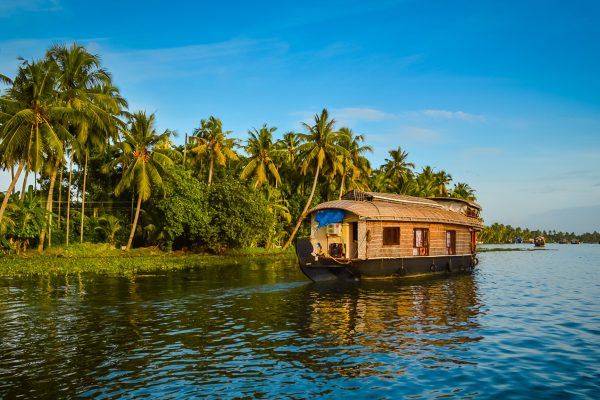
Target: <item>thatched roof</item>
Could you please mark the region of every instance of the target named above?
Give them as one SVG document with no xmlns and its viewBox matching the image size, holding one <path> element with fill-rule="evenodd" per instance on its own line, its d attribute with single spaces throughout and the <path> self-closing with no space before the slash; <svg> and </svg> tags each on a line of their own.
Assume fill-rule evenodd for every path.
<svg viewBox="0 0 600 400">
<path fill-rule="evenodd" d="M 452 202 L 461 203 L 472 207 L 481 210 L 481 206 L 477 203 L 457 198 L 443 197 L 424 198 L 391 193 L 373 192 L 354 190 L 343 195 L 343 199 L 350 200 L 368 201 L 377 200 L 406 203 L 417 203 L 422 204 L 439 205 L 441 203 Z"/>
<path fill-rule="evenodd" d="M 369 196 L 362 200 L 344 199 L 322 203 L 313 208 L 310 213 L 321 210 L 330 209 L 340 209 L 354 214 L 363 220 L 441 223 L 452 224 L 482 228 L 483 226 L 480 220 L 457 212 L 446 209 L 432 200 L 416 197 L 391 194 L 368 192 L 358 192 Z"/>
</svg>

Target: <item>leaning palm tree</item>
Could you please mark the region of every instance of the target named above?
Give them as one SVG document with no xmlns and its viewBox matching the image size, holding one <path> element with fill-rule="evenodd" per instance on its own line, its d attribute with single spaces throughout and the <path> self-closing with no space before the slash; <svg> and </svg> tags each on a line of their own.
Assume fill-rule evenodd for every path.
<svg viewBox="0 0 600 400">
<path fill-rule="evenodd" d="M 350 181 L 352 188 L 363 188 L 367 186 L 360 183 L 360 180 L 367 177 L 371 173 L 370 162 L 362 155 L 367 152 L 372 152 L 372 146 L 362 146 L 361 143 L 365 140 L 364 135 L 355 135 L 351 129 L 343 126 L 340 130 L 340 135 L 339 144 L 348 151 L 346 154 L 340 156 L 341 164 L 341 175 L 342 177 L 340 185 L 339 198 L 340 200 L 345 189 L 345 181 L 347 177 Z"/>
<path fill-rule="evenodd" d="M 6 193 L 0 209 L 0 221 L 1 221 L 10 196 L 22 171 L 26 166 L 29 171 L 39 172 L 48 158 L 59 159 L 64 157 L 62 144 L 69 136 L 69 132 L 63 124 L 64 118 L 69 115 L 69 110 L 56 104 L 56 93 L 55 89 L 56 71 L 54 64 L 46 60 L 32 62 L 24 61 L 19 68 L 17 75 L 13 83 L 4 96 L 0 97 L 0 120 L 2 127 L 0 134 L 0 154 L 4 154 L 4 162 L 19 165 Z"/>
<path fill-rule="evenodd" d="M 132 114 L 129 131 L 124 133 L 124 140 L 119 144 L 122 154 L 104 167 L 105 171 L 120 164 L 126 166 L 121 179 L 115 188 L 115 195 L 119 195 L 126 190 L 133 190 L 138 196 L 135 214 L 126 250 L 130 250 L 136 228 L 142 203 L 151 197 L 153 188 L 162 188 L 163 182 L 162 176 L 166 174 L 165 170 L 167 166 L 172 165 L 173 161 L 166 155 L 159 151 L 155 151 L 154 147 L 165 140 L 165 136 L 171 134 L 168 131 L 160 135 L 156 133 L 154 126 L 155 114 L 148 115 L 144 112 L 140 111 Z"/>
<path fill-rule="evenodd" d="M 301 124 L 309 133 L 305 133 L 297 134 L 302 143 L 298 148 L 298 158 L 301 164 L 301 171 L 305 176 L 309 168 L 313 167 L 315 171 L 312 187 L 309 197 L 292 233 L 283 248 L 284 250 L 289 247 L 307 213 L 313 199 L 315 191 L 321 172 L 325 167 L 331 170 L 337 170 L 335 166 L 339 161 L 339 156 L 348 154 L 347 150 L 338 144 L 339 132 L 334 130 L 335 120 L 329 118 L 328 111 L 324 108 L 321 113 L 314 116 L 314 125 L 310 125 L 306 123 Z"/>
<path fill-rule="evenodd" d="M 255 179 L 254 187 L 256 188 L 268 181 L 268 173 L 272 176 L 276 183 L 280 183 L 281 179 L 275 161 L 283 152 L 276 148 L 272 139 L 272 134 L 277 128 L 273 127 L 269 128 L 265 123 L 260 130 L 254 129 L 248 132 L 250 136 L 247 141 L 247 145 L 244 148 L 249 156 L 249 161 L 245 168 L 241 171 L 240 179 L 244 180 L 251 176 Z"/>
<path fill-rule="evenodd" d="M 208 155 L 209 161 L 208 186 L 210 186 L 212 182 L 213 171 L 215 162 L 221 166 L 225 166 L 228 159 L 233 160 L 238 160 L 238 156 L 233 149 L 235 145 L 235 140 L 226 137 L 231 131 L 222 132 L 222 121 L 212 116 L 205 120 L 201 120 L 200 127 L 195 129 L 193 138 L 196 142 L 196 146 L 190 150 L 199 156 Z"/>
</svg>

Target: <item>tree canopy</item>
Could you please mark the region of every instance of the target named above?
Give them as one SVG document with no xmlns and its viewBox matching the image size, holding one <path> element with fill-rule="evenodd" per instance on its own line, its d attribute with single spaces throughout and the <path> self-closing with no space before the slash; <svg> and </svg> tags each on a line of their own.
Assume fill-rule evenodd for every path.
<svg viewBox="0 0 600 400">
<path fill-rule="evenodd" d="M 217 252 L 237 247 L 258 246 L 289 246 L 298 232 L 305 234 L 301 223 L 311 206 L 318 202 L 340 198 L 346 191 L 354 189 L 388 192 L 428 197 L 441 196 L 476 201 L 475 190 L 465 182 L 453 183 L 452 174 L 426 165 L 418 172 L 407 151 L 399 145 L 390 150 L 383 165 L 374 168 L 366 157 L 372 150 L 366 133 L 355 133 L 351 127 L 339 127 L 326 108 L 309 121 L 303 122 L 299 132 L 285 132 L 279 136 L 276 128 L 267 123 L 247 131 L 246 137 L 224 129 L 222 120 L 213 115 L 206 116 L 182 145 L 175 144 L 175 130 L 155 131 L 156 116 L 141 110 L 128 110 L 128 103 L 114 84 L 111 73 L 103 67 L 100 56 L 76 44 L 51 46 L 41 60 L 21 61 L 14 78 L 0 72 L 0 84 L 5 87 L 0 98 L 0 168 L 11 172 L 11 182 L 2 198 L 0 213 L 0 243 L 6 251 L 21 251 L 23 247 L 37 245 L 39 250 L 54 243 L 69 245 L 77 234 L 80 240 L 101 241 L 123 247 L 158 245 L 166 249 L 194 249 Z M 25 178 L 21 191 L 16 193 L 16 182 L 31 171 L 38 178 L 29 189 Z M 45 208 L 39 200 L 43 195 L 47 199 Z"/>
</svg>

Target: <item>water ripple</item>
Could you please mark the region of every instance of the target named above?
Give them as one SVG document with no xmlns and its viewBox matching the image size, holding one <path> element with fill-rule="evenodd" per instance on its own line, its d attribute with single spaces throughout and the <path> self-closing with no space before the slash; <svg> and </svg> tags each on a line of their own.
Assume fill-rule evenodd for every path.
<svg viewBox="0 0 600 400">
<path fill-rule="evenodd" d="M 596 398 L 600 397 L 600 245 L 558 246 L 553 251 L 485 253 L 475 274 L 416 281 L 368 281 L 344 287 L 307 284 L 296 268 L 266 265 L 228 266 L 128 279 L 84 276 L 1 280 L 0 287 L 0 398 L 107 398 L 228 399 L 247 398 L 290 399 L 321 398 L 325 399 L 520 398 Z"/>
</svg>

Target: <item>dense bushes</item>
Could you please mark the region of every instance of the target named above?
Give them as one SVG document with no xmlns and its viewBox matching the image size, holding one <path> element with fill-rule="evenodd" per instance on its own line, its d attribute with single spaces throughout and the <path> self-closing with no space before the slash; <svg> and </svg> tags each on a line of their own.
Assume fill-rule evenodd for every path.
<svg viewBox="0 0 600 400">
<path fill-rule="evenodd" d="M 243 185 L 233 178 L 225 177 L 211 186 L 199 181 L 180 166 L 173 166 L 164 182 L 165 192 L 163 197 L 159 196 L 152 201 L 147 212 L 153 217 L 149 218 L 161 225 L 150 227 L 156 231 L 155 240 L 164 249 L 174 249 L 189 248 L 222 253 L 225 249 L 253 246 L 262 244 L 268 240 L 269 227 L 275 224 L 274 216 L 269 212 L 267 203 L 259 193 Z"/>
</svg>

